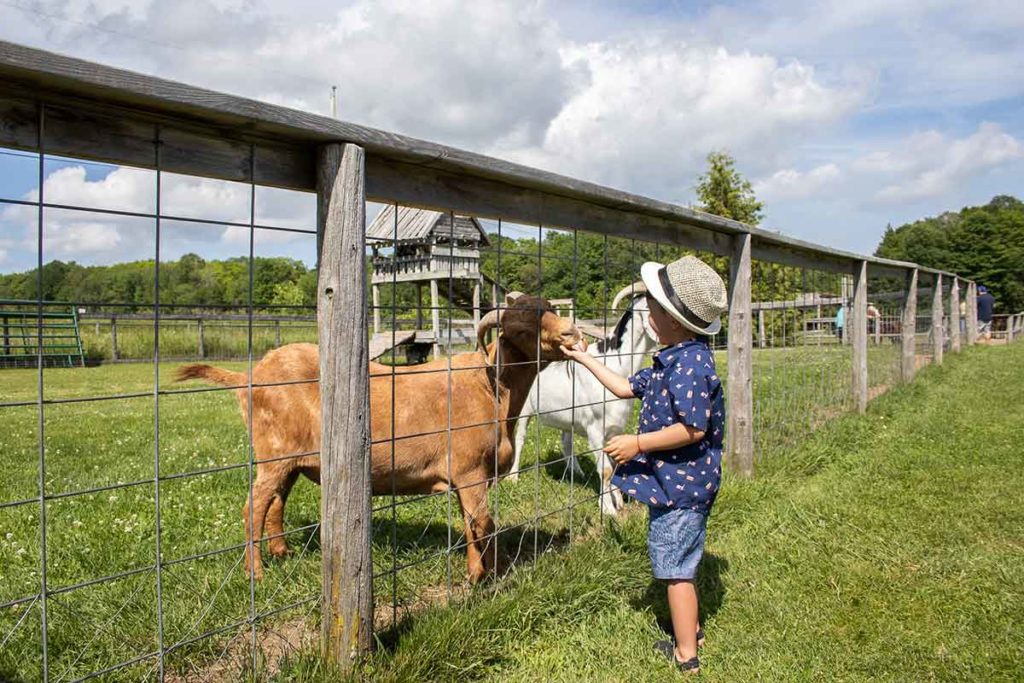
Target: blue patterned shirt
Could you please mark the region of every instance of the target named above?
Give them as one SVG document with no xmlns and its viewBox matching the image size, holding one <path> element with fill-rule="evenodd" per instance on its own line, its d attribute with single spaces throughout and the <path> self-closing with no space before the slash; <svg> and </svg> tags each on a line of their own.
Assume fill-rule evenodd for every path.
<svg viewBox="0 0 1024 683">
<path fill-rule="evenodd" d="M 690 340 L 661 350 L 654 354 L 653 366 L 642 370 L 628 378 L 634 395 L 643 400 L 638 424 L 640 433 L 655 432 L 677 423 L 682 423 L 705 433 L 699 442 L 671 450 L 643 453 L 617 468 L 611 482 L 630 496 L 653 507 L 691 509 L 706 515 L 710 510 L 720 486 L 722 449 L 725 416 L 723 391 L 715 366 L 713 354 L 705 342 Z"/>
</svg>

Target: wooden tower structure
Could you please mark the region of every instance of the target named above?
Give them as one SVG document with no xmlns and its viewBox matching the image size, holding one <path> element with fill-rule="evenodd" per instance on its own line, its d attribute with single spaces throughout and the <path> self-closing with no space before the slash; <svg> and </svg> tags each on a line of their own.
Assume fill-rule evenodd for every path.
<svg viewBox="0 0 1024 683">
<path fill-rule="evenodd" d="M 481 291 L 485 281 L 490 282 L 480 271 L 480 248 L 491 246 L 488 238 L 477 218 L 415 208 L 389 205 L 380 211 L 366 230 L 367 243 L 371 246 L 373 319 L 373 334 L 381 333 L 380 299 L 379 286 L 395 283 L 412 283 L 416 285 L 418 303 L 422 300 L 422 286 L 430 287 L 430 329 L 424 329 L 422 308 L 417 304 L 417 343 L 431 343 L 435 357 L 439 352 L 439 345 L 451 335 L 454 341 L 464 342 L 465 332 L 442 331 L 439 303 L 440 296 L 450 297 L 452 307 L 471 313 L 474 328 L 481 315 Z M 492 300 L 499 293 L 492 290 Z"/>
</svg>

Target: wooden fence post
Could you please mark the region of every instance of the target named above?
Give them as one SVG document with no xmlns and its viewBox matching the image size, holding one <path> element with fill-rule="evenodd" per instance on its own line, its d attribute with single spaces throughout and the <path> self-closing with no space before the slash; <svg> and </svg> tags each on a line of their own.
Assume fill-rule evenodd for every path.
<svg viewBox="0 0 1024 683">
<path fill-rule="evenodd" d="M 902 377 L 903 381 L 908 383 L 913 380 L 916 370 L 916 325 L 918 272 L 916 268 L 909 271 L 908 276 L 907 289 L 902 317 L 901 330 L 902 354 L 901 361 Z"/>
<path fill-rule="evenodd" d="M 321 411 L 321 458 L 322 644 L 323 654 L 345 672 L 352 671 L 359 657 L 371 648 L 373 616 L 371 534 L 370 424 L 365 253 L 365 164 L 363 148 L 350 144 L 330 143 L 320 148 L 317 179 L 318 201 L 318 231 L 322 236 L 318 284 L 318 311 Z"/>
<path fill-rule="evenodd" d="M 734 237 L 734 246 L 730 265 L 727 398 L 727 450 L 726 454 L 728 466 L 748 477 L 753 474 L 753 407 L 752 382 L 751 263 L 751 234 L 739 234 Z"/>
<path fill-rule="evenodd" d="M 972 346 L 977 343 L 978 330 L 977 321 L 977 299 L 976 284 L 973 282 L 969 282 L 967 287 L 966 296 L 966 327 L 967 345 Z"/>
<path fill-rule="evenodd" d="M 198 320 L 198 350 L 200 358 L 206 358 L 207 355 L 205 341 L 205 327 L 203 318 L 201 316 Z"/>
<path fill-rule="evenodd" d="M 959 278 L 953 277 L 950 295 L 950 320 L 949 324 L 951 341 L 950 346 L 951 352 L 957 353 L 961 351 L 960 312 Z"/>
<path fill-rule="evenodd" d="M 868 332 L 867 323 L 867 270 L 868 266 L 867 261 L 860 261 L 855 267 L 853 303 L 849 322 L 853 349 L 853 376 L 852 387 L 854 402 L 858 413 L 865 413 L 868 400 L 868 376 L 867 353 Z"/>
<path fill-rule="evenodd" d="M 764 315 L 764 309 L 758 309 L 758 346 L 762 349 L 766 348 L 766 335 Z"/>
<path fill-rule="evenodd" d="M 943 321 L 943 282 L 941 274 L 936 274 L 934 280 L 932 314 L 933 359 L 933 363 L 942 364 L 943 360 L 944 346 Z"/>
<path fill-rule="evenodd" d="M 117 320 L 116 316 L 111 316 L 111 342 L 112 360 L 119 360 L 119 353 L 117 337 Z"/>
</svg>

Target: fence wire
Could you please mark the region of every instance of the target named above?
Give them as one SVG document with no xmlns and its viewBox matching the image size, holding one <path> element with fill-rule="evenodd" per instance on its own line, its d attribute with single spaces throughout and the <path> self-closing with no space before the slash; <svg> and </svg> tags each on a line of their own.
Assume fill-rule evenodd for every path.
<svg viewBox="0 0 1024 683">
<path fill-rule="evenodd" d="M 267 436 L 290 425 L 264 419 L 277 398 L 315 391 L 318 370 L 276 375 L 262 359 L 284 347 L 306 359 L 317 339 L 315 296 L 317 243 L 313 196 L 163 171 L 160 125 L 153 125 L 152 170 L 115 166 L 46 154 L 46 115 L 55 105 L 39 104 L 39 141 L 34 153 L 0 150 L 18 191 L 0 198 L 0 222 L 23 231 L 24 278 L 0 307 L 34 327 L 5 328 L 0 425 L 0 680 L 225 680 L 267 677 L 288 655 L 315 647 L 320 627 L 319 430 L 287 442 Z M 541 327 L 534 327 L 533 354 L 491 355 L 478 349 L 478 325 L 510 307 L 514 291 L 544 297 L 551 310 L 581 329 L 595 354 L 622 376 L 638 372 L 660 346 L 649 326 L 647 299 L 632 286 L 645 261 L 667 262 L 695 253 L 728 280 L 731 260 L 689 247 L 545 225 L 495 221 L 451 211 L 368 203 L 368 330 L 364 330 L 377 361 L 371 366 L 371 395 L 373 460 L 372 545 L 375 632 L 397 638 L 410 615 L 468 594 L 482 566 L 496 583 L 546 554 L 600 531 L 611 517 L 639 511 L 609 484 L 612 466 L 601 449 L 611 436 L 637 430 L 637 402 L 614 397 L 573 363 L 541 361 Z M 830 418 L 852 408 L 851 276 L 757 260 L 753 269 L 753 392 L 756 453 L 762 462 L 792 448 Z M 868 366 L 872 395 L 898 382 L 905 283 L 875 277 L 869 281 Z M 113 297 L 86 274 L 72 289 L 57 288 L 72 258 L 98 267 L 112 264 L 127 261 Z M 43 342 L 46 313 L 74 315 L 80 355 L 66 364 L 56 341 Z M 915 353 L 923 363 L 933 354 L 930 281 L 923 276 L 916 314 Z M 224 370 L 218 383 L 178 382 L 177 371 L 196 362 Z M 724 384 L 729 383 L 727 322 L 710 343 Z M 493 377 L 524 382 L 522 414 L 510 416 L 504 388 Z M 218 281 L 203 280 L 206 266 L 218 269 Z M 438 470 L 433 484 L 420 476 L 429 466 Z M 258 147 L 248 145 L 250 178 Z"/>
</svg>

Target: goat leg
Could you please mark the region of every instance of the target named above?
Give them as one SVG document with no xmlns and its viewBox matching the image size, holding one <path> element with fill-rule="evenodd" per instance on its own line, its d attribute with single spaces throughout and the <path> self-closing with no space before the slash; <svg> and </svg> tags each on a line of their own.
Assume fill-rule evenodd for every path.
<svg viewBox="0 0 1024 683">
<path fill-rule="evenodd" d="M 243 516 L 247 541 L 249 545 L 246 552 L 244 567 L 247 574 L 251 571 L 255 579 L 262 579 L 263 574 L 261 552 L 261 545 L 266 517 L 275 493 L 275 487 L 268 482 L 260 480 L 258 473 L 257 479 L 252 488 L 251 495 L 243 507 Z"/>
<path fill-rule="evenodd" d="M 272 497 L 266 517 L 266 531 L 268 538 L 268 551 L 275 557 L 283 557 L 289 554 L 289 549 L 284 533 L 284 509 L 289 494 L 300 472 L 296 470 L 288 474 L 281 486 Z"/>
<path fill-rule="evenodd" d="M 484 579 L 492 568 L 492 558 L 488 556 L 489 545 L 493 540 L 494 525 L 489 513 L 487 501 L 487 486 L 486 481 L 457 488 L 459 501 L 463 513 L 466 540 L 467 566 L 467 575 L 470 583 L 475 584 Z M 477 481 L 484 478 L 482 474 L 475 477 Z"/>
<path fill-rule="evenodd" d="M 572 471 L 576 481 L 583 481 L 585 475 L 580 465 L 579 460 L 574 452 L 573 445 L 574 435 L 571 430 L 563 430 L 561 434 L 562 453 L 568 466 Z"/>
</svg>

